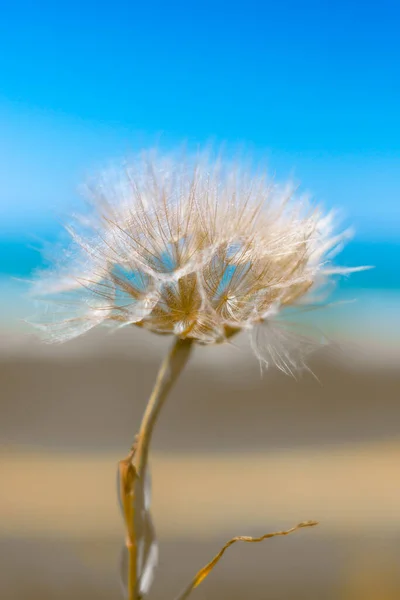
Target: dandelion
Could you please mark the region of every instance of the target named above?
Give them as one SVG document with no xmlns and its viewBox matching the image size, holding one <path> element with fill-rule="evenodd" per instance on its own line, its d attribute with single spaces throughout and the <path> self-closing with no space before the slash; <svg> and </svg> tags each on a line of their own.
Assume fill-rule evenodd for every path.
<svg viewBox="0 0 400 600">
<path fill-rule="evenodd" d="M 352 269 L 332 267 L 329 259 L 349 235 L 349 231 L 333 236 L 333 217 L 310 207 L 304 198 L 295 198 L 291 186 L 280 187 L 248 172 L 219 163 L 213 167 L 200 160 L 193 164 L 188 161 L 144 156 L 120 170 L 108 172 L 88 188 L 92 205 L 88 215 L 75 217 L 75 226 L 68 228 L 73 240 L 56 272 L 44 275 L 37 282 L 35 292 L 58 302 L 49 322 L 40 325 L 48 334 L 49 340 L 62 342 L 82 334 L 101 324 L 122 326 L 135 325 L 159 334 L 170 334 L 202 344 L 212 344 L 224 342 L 243 329 L 249 332 L 257 356 L 267 363 L 271 360 L 286 371 L 295 367 L 285 345 L 272 330 L 278 315 L 287 308 L 302 303 L 333 274 L 348 273 Z"/>
<path fill-rule="evenodd" d="M 304 364 L 304 356 L 312 346 L 309 340 L 300 340 L 281 327 L 278 317 L 291 307 L 312 302 L 312 295 L 334 275 L 357 270 L 333 266 L 331 261 L 349 235 L 349 230 L 335 235 L 332 215 L 310 206 L 305 197 L 297 197 L 291 185 L 280 186 L 246 169 L 219 160 L 213 165 L 204 157 L 194 160 L 145 154 L 122 168 L 107 172 L 87 187 L 91 208 L 83 215 L 77 216 L 69 230 L 71 242 L 55 271 L 42 274 L 35 286 L 35 293 L 56 301 L 56 308 L 39 327 L 45 331 L 49 340 L 62 342 L 80 335 L 102 324 L 124 327 L 134 325 L 158 334 L 171 334 L 176 341 L 162 366 L 136 441 L 127 457 L 119 465 L 119 492 L 127 535 L 123 567 L 126 592 L 130 600 L 136 600 L 147 594 L 156 562 L 155 539 L 149 511 L 147 459 L 152 430 L 166 396 L 189 357 L 193 344 L 219 344 L 230 340 L 241 331 L 248 331 L 256 356 L 265 364 L 273 363 L 288 374 Z"/>
</svg>

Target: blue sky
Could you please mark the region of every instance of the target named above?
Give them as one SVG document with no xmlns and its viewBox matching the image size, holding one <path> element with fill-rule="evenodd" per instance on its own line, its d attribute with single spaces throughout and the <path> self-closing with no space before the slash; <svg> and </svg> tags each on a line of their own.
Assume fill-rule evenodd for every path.
<svg viewBox="0 0 400 600">
<path fill-rule="evenodd" d="M 38 233 L 77 198 L 76 187 L 87 172 L 142 146 L 157 143 L 167 148 L 185 140 L 194 145 L 213 141 L 248 150 L 257 160 L 264 159 L 278 178 L 292 175 L 324 203 L 341 207 L 350 221 L 354 222 L 361 237 L 390 239 L 398 235 L 400 224 L 400 79 L 399 2 L 320 1 L 174 2 L 21 2 L 16 0 L 2 3 L 0 30 L 0 217 L 4 235 L 17 236 L 22 232 Z"/>
</svg>

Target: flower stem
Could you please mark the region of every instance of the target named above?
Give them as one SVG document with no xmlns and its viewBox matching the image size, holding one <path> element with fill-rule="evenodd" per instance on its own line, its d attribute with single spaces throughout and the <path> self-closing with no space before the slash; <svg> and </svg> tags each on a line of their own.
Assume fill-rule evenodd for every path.
<svg viewBox="0 0 400 600">
<path fill-rule="evenodd" d="M 176 338 L 175 342 L 162 364 L 158 373 L 156 381 L 145 411 L 137 438 L 135 456 L 135 463 L 136 471 L 139 478 L 143 474 L 146 466 L 151 438 L 155 423 L 166 398 L 173 385 L 186 364 L 189 358 L 193 340 Z"/>
<path fill-rule="evenodd" d="M 145 474 L 151 439 L 155 424 L 162 407 L 169 392 L 189 359 L 193 341 L 189 339 L 184 340 L 176 338 L 172 347 L 160 367 L 152 393 L 150 397 L 142 420 L 139 432 L 128 456 L 119 463 L 121 482 L 120 490 L 127 532 L 126 546 L 128 551 L 128 600 L 139 600 L 138 580 L 140 575 L 137 571 L 137 533 L 135 523 L 136 517 L 135 512 L 136 496 L 141 494 L 144 483 L 143 479 Z"/>
</svg>

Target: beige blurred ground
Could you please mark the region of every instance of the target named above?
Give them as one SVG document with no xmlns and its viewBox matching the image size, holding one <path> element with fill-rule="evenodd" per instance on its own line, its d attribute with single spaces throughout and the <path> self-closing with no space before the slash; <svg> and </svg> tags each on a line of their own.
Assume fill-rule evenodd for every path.
<svg viewBox="0 0 400 600">
<path fill-rule="evenodd" d="M 153 598 L 171 599 L 196 571 L 210 559 L 224 541 L 236 534 L 255 535 L 289 526 L 306 519 L 320 520 L 319 528 L 301 531 L 288 538 L 268 540 L 258 545 L 237 545 L 230 549 L 215 572 L 192 596 L 200 599 L 399 600 L 400 594 L 400 481 L 397 473 L 400 456 L 400 377 L 397 353 L 375 361 L 374 349 L 353 345 L 320 354 L 311 366 L 317 378 L 305 373 L 297 382 L 271 370 L 261 378 L 258 366 L 240 342 L 238 348 L 199 349 L 168 402 L 156 430 L 152 460 L 155 520 L 161 543 L 161 561 Z M 62 347 L 43 347 L 25 337 L 5 338 L 0 351 L 1 411 L 0 598 L 6 600 L 120 599 L 116 570 L 123 532 L 115 498 L 116 464 L 132 441 L 161 357 L 168 343 L 146 335 L 121 333 L 117 336 L 94 335 Z"/>
</svg>

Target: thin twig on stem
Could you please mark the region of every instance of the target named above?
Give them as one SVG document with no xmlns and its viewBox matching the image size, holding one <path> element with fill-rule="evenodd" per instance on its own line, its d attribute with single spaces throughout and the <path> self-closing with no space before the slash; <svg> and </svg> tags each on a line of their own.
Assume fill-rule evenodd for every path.
<svg viewBox="0 0 400 600">
<path fill-rule="evenodd" d="M 259 537 L 242 536 L 238 536 L 229 540 L 209 563 L 199 571 L 191 582 L 175 600 L 186 600 L 194 589 L 207 577 L 222 557 L 225 552 L 230 546 L 239 541 L 248 542 L 260 542 L 267 539 L 279 536 L 286 536 L 296 531 L 301 528 L 314 526 L 318 524 L 316 521 L 305 521 L 307 522 L 302 522 L 288 530 L 269 533 L 263 535 Z"/>
</svg>

